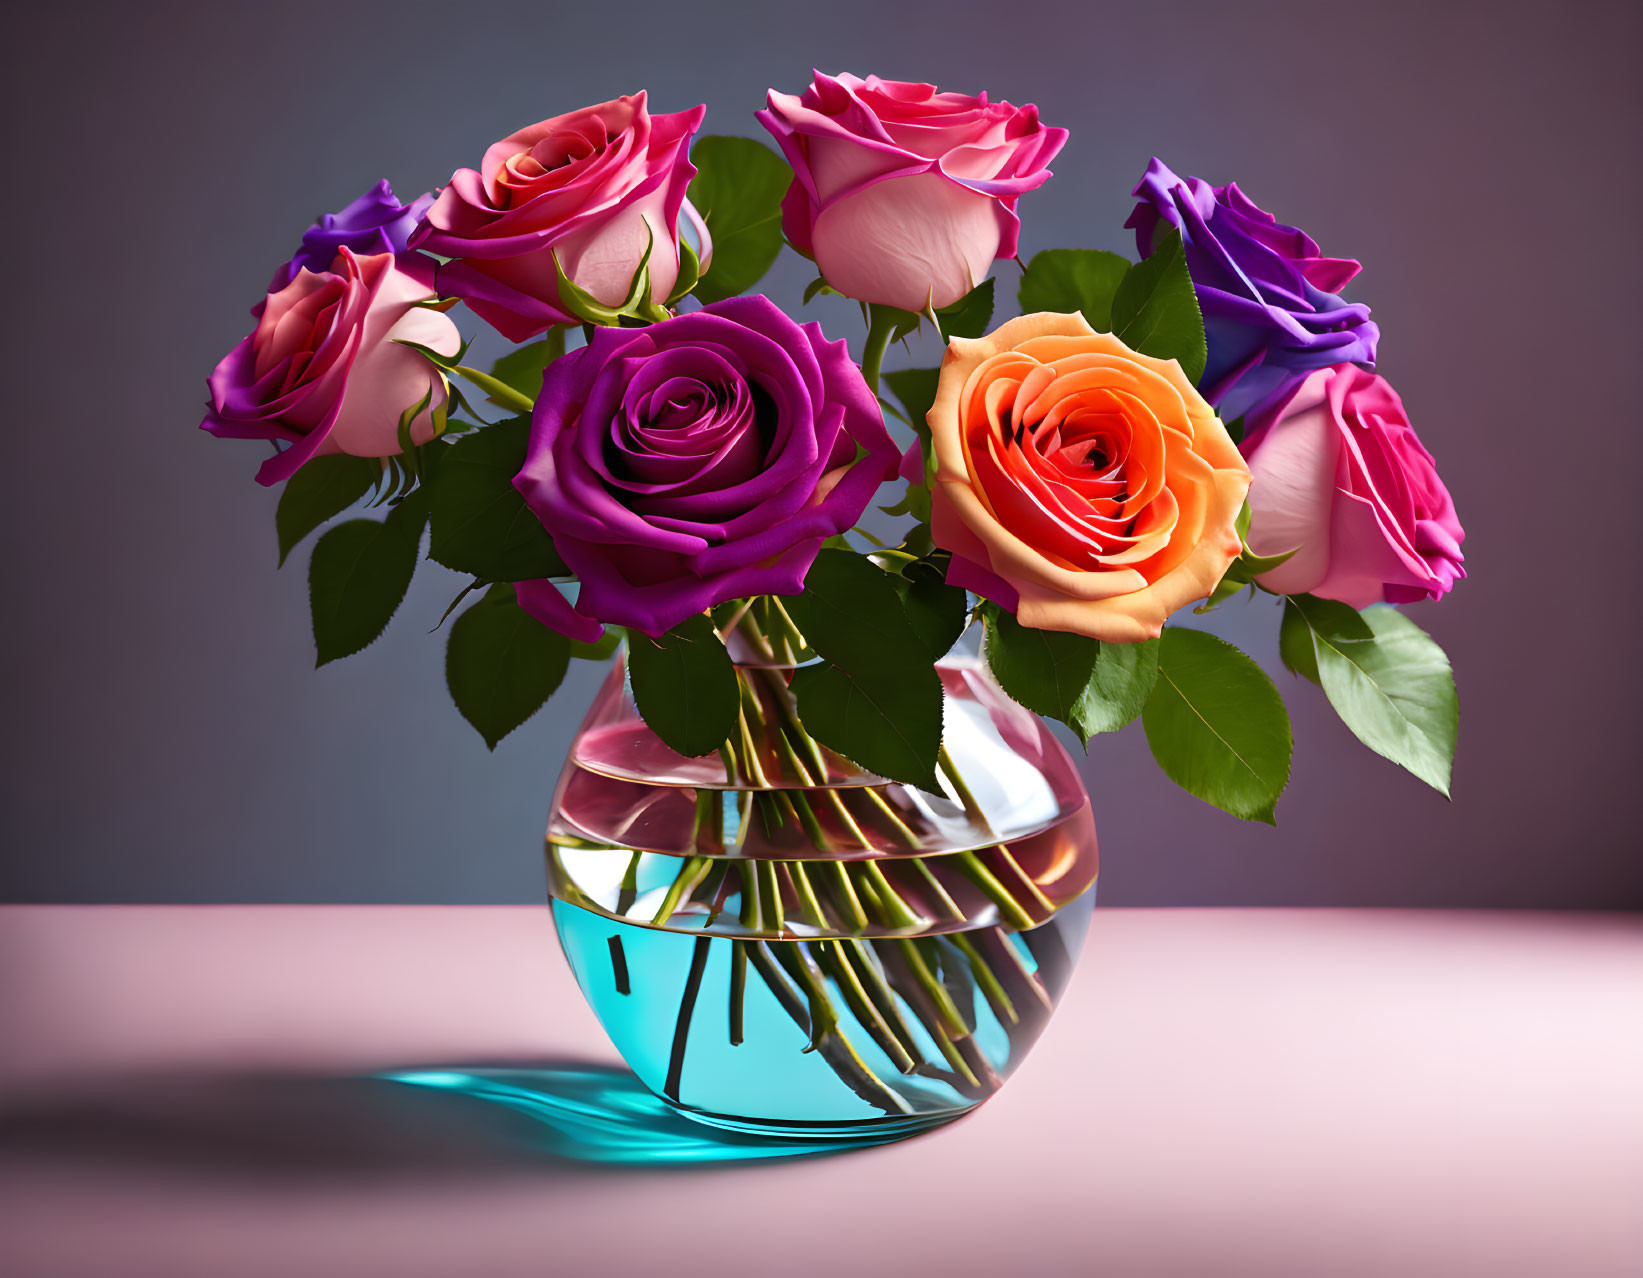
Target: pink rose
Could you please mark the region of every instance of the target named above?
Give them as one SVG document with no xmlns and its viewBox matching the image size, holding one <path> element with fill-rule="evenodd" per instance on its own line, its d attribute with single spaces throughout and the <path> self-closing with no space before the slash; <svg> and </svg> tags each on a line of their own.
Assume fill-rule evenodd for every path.
<svg viewBox="0 0 1643 1278">
<path fill-rule="evenodd" d="M 643 261 L 649 271 L 649 301 L 663 304 L 673 292 L 680 270 L 678 221 L 682 211 L 700 237 L 704 265 L 711 252 L 705 226 L 684 195 L 696 170 L 687 157 L 689 140 L 704 118 L 705 108 L 652 116 L 642 92 L 528 126 L 487 148 L 479 170 L 458 170 L 410 239 L 411 246 L 454 259 L 439 269 L 441 293 L 458 296 L 511 341 L 525 341 L 555 324 L 579 323 L 582 318 L 560 294 L 558 271 L 602 306 L 620 308 Z"/>
<path fill-rule="evenodd" d="M 1051 174 L 1045 166 L 1067 141 L 1067 130 L 1041 126 L 1036 108 L 989 102 L 985 94 L 938 93 L 934 86 L 844 75 L 835 78 L 819 73 L 800 97 L 769 91 L 769 108 L 756 116 L 775 138 L 796 173 L 784 203 L 784 231 L 795 248 L 814 259 L 830 286 L 852 298 L 916 311 L 953 304 L 984 278 L 995 259 L 1015 257 L 1020 223 L 1015 210 L 1020 195 L 1041 185 Z"/>
<path fill-rule="evenodd" d="M 1433 460 L 1410 425 L 1399 397 L 1384 379 L 1347 363 L 1313 372 L 1275 413 L 1270 424 L 1242 446 L 1251 471 L 1249 548 L 1256 555 L 1274 555 L 1296 548 L 1291 559 L 1257 579 L 1264 588 L 1279 594 L 1310 593 L 1361 608 L 1377 602 L 1404 603 L 1443 596 L 1464 573 L 1461 545 L 1465 535 Z"/>
<path fill-rule="evenodd" d="M 311 457 L 335 452 L 374 458 L 400 453 L 399 416 L 431 393 L 430 404 L 410 424 L 411 439 L 420 445 L 436 433 L 431 411 L 445 402 L 445 380 L 430 359 L 400 342 L 412 342 L 453 357 L 461 345 L 458 330 L 446 314 L 414 304 L 434 299 L 432 261 L 412 254 L 359 256 L 344 246 L 327 272 L 304 269 L 252 311 L 258 325 L 216 368 L 209 379 L 210 407 L 201 428 L 221 437 L 284 440 L 290 445 L 264 463 L 255 478 L 267 486 L 288 479 Z"/>
</svg>

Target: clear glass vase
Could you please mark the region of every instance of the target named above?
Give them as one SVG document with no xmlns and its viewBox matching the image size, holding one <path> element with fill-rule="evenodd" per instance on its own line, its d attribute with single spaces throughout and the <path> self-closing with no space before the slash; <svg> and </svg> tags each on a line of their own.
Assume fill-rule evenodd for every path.
<svg viewBox="0 0 1643 1278">
<path fill-rule="evenodd" d="M 798 720 L 788 688 L 791 665 L 738 662 L 744 710 L 736 739 L 718 755 L 685 759 L 649 732 L 627 693 L 620 660 L 596 697 L 558 781 L 548 833 L 548 877 L 558 935 L 582 990 L 620 1053 L 645 1085 L 684 1115 L 725 1128 L 764 1135 L 878 1141 L 930 1127 L 965 1113 L 999 1088 L 1043 1030 L 1080 951 L 1094 901 L 1098 847 L 1088 797 L 1068 756 L 1037 718 L 1001 693 L 979 661 L 959 657 L 938 664 L 946 695 L 940 795 L 874 776 L 817 745 Z"/>
</svg>

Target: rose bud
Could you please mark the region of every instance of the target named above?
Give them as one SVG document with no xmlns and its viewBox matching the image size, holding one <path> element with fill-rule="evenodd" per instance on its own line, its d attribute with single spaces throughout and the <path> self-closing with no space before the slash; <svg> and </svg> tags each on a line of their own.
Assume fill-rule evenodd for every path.
<svg viewBox="0 0 1643 1278">
<path fill-rule="evenodd" d="M 359 256 L 344 246 L 328 272 L 300 268 L 289 284 L 270 294 L 257 310 L 257 327 L 222 360 L 209 378 L 210 407 L 201 428 L 222 437 L 284 441 L 290 445 L 263 463 L 256 480 L 267 486 L 286 480 L 310 457 L 332 453 L 381 458 L 401 452 L 399 428 L 401 414 L 429 396 L 429 403 L 410 424 L 411 441 L 423 444 L 437 432 L 432 412 L 445 401 L 445 379 L 429 358 L 400 342 L 411 342 L 454 357 L 461 338 L 449 316 L 416 303 L 433 300 L 432 262 L 412 254 Z"/>
<path fill-rule="evenodd" d="M 511 341 L 525 341 L 553 325 L 610 319 L 589 308 L 624 308 L 642 268 L 649 279 L 639 303 L 656 307 L 670 300 L 681 273 L 679 226 L 681 214 L 695 226 L 704 264 L 712 252 L 705 225 L 684 195 L 696 170 L 687 157 L 688 142 L 704 117 L 705 107 L 652 117 L 643 92 L 531 125 L 488 147 L 479 170 L 463 169 L 454 174 L 410 241 L 413 247 L 453 259 L 439 269 L 441 295 L 459 297 Z M 561 274 L 573 288 L 561 288 Z"/>
<path fill-rule="evenodd" d="M 1041 126 L 1035 106 L 1016 107 L 979 96 L 938 92 L 934 86 L 844 75 L 835 78 L 818 73 L 801 96 L 768 92 L 769 108 L 756 116 L 775 138 L 796 173 L 783 204 L 783 229 L 792 246 L 815 261 L 830 287 L 852 298 L 918 312 L 955 303 L 985 278 L 995 259 L 1015 257 L 1020 223 L 1015 209 L 1020 195 L 1043 184 L 1051 174 L 1046 165 L 1067 141 L 1067 130 Z"/>
<path fill-rule="evenodd" d="M 1274 422 L 1244 449 L 1251 470 L 1249 548 L 1255 555 L 1295 554 L 1256 581 L 1276 594 L 1313 594 L 1361 608 L 1377 602 L 1404 603 L 1443 596 L 1465 572 L 1461 547 L 1465 534 L 1433 460 L 1412 429 L 1398 395 L 1384 379 L 1348 364 L 1312 373 L 1277 410 Z"/>
</svg>

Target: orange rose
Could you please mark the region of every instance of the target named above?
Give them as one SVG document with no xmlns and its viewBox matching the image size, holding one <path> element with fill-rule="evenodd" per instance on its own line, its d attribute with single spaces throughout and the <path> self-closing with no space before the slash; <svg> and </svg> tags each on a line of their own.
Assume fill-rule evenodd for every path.
<svg viewBox="0 0 1643 1278">
<path fill-rule="evenodd" d="M 928 419 L 936 465 L 932 502 L 932 537 L 953 555 L 947 579 L 1012 609 L 1026 627 L 1084 634 L 1104 641 L 1135 642 L 1158 636 L 1171 612 L 1210 593 L 1241 549 L 1235 522 L 1251 480 L 1248 469 L 1220 421 L 1176 363 L 1136 353 L 1111 334 L 1096 333 L 1080 315 L 1038 313 L 1011 320 L 985 338 L 950 343 Z"/>
</svg>

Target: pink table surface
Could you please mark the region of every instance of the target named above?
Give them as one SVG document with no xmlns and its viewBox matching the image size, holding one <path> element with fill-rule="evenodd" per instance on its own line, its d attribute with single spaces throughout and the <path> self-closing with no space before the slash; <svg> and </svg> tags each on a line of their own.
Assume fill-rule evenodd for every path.
<svg viewBox="0 0 1643 1278">
<path fill-rule="evenodd" d="M 686 1167 L 603 1167 L 549 1154 L 524 1116 L 471 1099 L 360 1078 L 378 1068 L 457 1063 L 616 1060 L 562 962 L 545 909 L 349 907 L 12 907 L 0 910 L 0 1272 L 11 1278 L 502 1275 L 1118 1275 L 1496 1278 L 1643 1274 L 1643 920 L 1633 917 L 1343 911 L 1099 911 L 1072 989 L 1040 1045 L 998 1097 L 966 1120 L 909 1142 L 822 1158 Z"/>
</svg>

